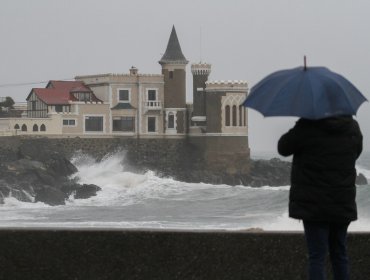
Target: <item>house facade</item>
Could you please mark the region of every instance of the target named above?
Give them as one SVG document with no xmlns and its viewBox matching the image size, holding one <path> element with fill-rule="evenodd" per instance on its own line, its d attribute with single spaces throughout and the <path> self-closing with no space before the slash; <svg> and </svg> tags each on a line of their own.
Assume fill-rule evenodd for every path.
<svg viewBox="0 0 370 280">
<path fill-rule="evenodd" d="M 109 111 L 106 117 L 109 120 L 108 127 L 109 134 L 127 136 L 158 136 L 173 133 L 174 126 L 167 129 L 164 124 L 164 120 L 170 113 L 165 111 L 164 98 L 164 85 L 163 76 L 159 74 L 157 75 L 140 74 L 136 68 L 132 67 L 129 74 L 109 74 L 82 76 L 76 77 L 76 80 L 80 81 L 89 86 L 98 98 L 104 101 L 109 107 Z"/>
</svg>

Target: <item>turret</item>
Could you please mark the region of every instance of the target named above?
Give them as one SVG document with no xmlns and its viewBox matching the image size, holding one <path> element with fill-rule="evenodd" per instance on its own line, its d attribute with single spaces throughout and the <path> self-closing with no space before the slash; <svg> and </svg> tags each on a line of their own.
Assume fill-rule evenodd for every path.
<svg viewBox="0 0 370 280">
<path fill-rule="evenodd" d="M 193 113 L 192 122 L 204 125 L 206 120 L 205 118 L 206 114 L 206 98 L 205 93 L 206 83 L 208 79 L 209 75 L 211 71 L 211 64 L 203 63 L 191 64 L 191 69 L 193 77 Z"/>
<path fill-rule="evenodd" d="M 165 99 L 164 108 L 186 108 L 186 66 L 188 62 L 182 52 L 181 48 L 176 32 L 175 27 L 173 26 L 167 46 L 166 50 L 159 63 L 162 67 L 162 73 L 164 76 L 164 101 Z"/>
</svg>

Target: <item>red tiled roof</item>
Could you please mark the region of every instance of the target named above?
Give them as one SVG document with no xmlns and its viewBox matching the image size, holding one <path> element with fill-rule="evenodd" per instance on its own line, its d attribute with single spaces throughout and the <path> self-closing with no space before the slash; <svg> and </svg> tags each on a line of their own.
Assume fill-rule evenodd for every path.
<svg viewBox="0 0 370 280">
<path fill-rule="evenodd" d="M 64 105 L 69 104 L 69 100 L 73 101 L 77 101 L 77 99 L 67 91 L 65 90 L 50 88 L 37 88 L 33 89 L 33 91 L 37 96 L 37 97 L 45 103 L 49 105 Z"/>
<path fill-rule="evenodd" d="M 50 81 L 45 88 L 34 88 L 28 96 L 27 101 L 33 92 L 34 92 L 39 99 L 48 105 L 65 105 L 69 104 L 69 101 L 78 101 L 72 93 L 79 92 L 90 92 L 92 95 L 92 102 L 103 102 L 95 96 L 90 88 L 80 81 L 54 81 Z"/>
</svg>

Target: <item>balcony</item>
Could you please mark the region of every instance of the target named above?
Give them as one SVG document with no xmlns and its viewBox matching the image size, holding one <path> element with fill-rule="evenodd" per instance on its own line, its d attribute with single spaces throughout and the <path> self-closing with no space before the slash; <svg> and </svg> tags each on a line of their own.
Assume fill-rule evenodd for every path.
<svg viewBox="0 0 370 280">
<path fill-rule="evenodd" d="M 144 104 L 144 108 L 146 111 L 151 110 L 161 110 L 162 108 L 162 102 L 160 101 L 145 101 Z"/>
</svg>

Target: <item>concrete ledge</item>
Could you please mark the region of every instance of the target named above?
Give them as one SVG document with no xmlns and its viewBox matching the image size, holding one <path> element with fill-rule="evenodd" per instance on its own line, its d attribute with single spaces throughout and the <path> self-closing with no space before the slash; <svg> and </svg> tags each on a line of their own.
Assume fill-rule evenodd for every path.
<svg viewBox="0 0 370 280">
<path fill-rule="evenodd" d="M 233 280 L 242 279 L 255 280 L 274 279 L 295 280 L 306 279 L 306 251 L 303 234 L 291 232 L 235 232 L 213 231 L 184 231 L 84 229 L 80 230 L 62 229 L 0 229 L 0 279 L 44 280 L 63 279 L 71 280 L 138 279 L 187 279 L 228 279 Z M 370 279 L 370 233 L 351 233 L 348 240 L 352 279 Z"/>
</svg>

